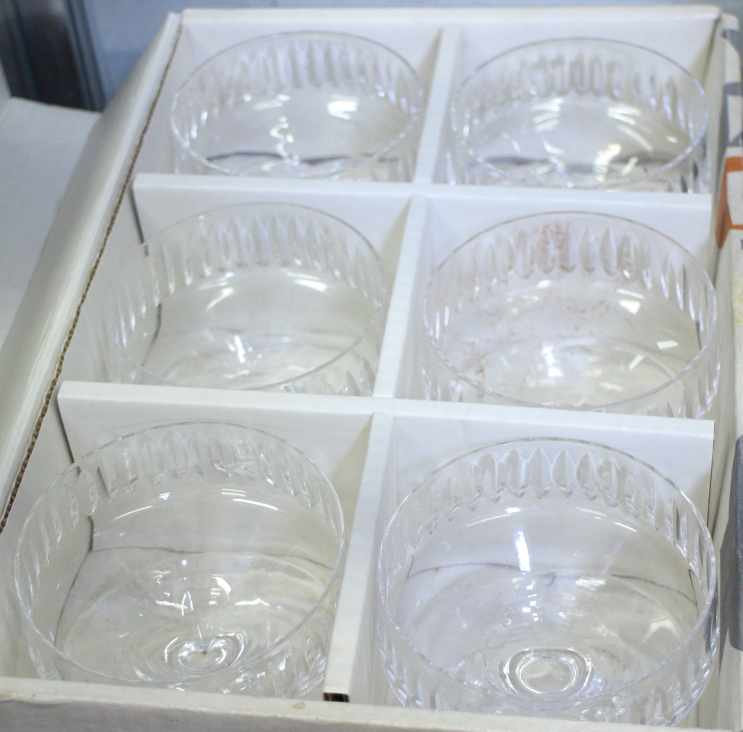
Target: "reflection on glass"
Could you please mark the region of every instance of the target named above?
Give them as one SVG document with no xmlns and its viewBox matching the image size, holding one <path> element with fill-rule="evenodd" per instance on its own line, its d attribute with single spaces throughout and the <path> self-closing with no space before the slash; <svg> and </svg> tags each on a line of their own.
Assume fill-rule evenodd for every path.
<svg viewBox="0 0 743 732">
<path fill-rule="evenodd" d="M 493 227 L 460 246 L 434 271 L 425 299 L 423 324 L 428 342 L 421 351 L 421 386 L 426 399 L 498 403 L 702 418 L 710 411 L 719 379 L 715 294 L 704 268 L 678 244 L 646 227 L 612 217 L 575 212 L 529 216 Z"/>
<path fill-rule="evenodd" d="M 349 35 L 324 32 L 296 32 L 255 39 L 218 54 L 197 69 L 175 96 L 170 123 L 178 150 L 176 172 L 303 178 L 344 178 L 374 180 L 411 180 L 423 100 L 422 85 L 415 70 L 394 52 L 375 42 Z"/>
<path fill-rule="evenodd" d="M 486 446 L 449 463 L 430 476 L 403 501 L 388 524 L 379 554 L 377 631 L 384 671 L 401 704 L 417 707 L 587 720 L 660 724 L 679 723 L 693 706 L 710 677 L 717 648 L 715 554 L 703 519 L 687 499 L 663 477 L 631 457 L 601 446 L 558 439 L 532 439 Z M 683 526 L 685 541 L 680 545 L 676 526 Z"/>
<path fill-rule="evenodd" d="M 451 110 L 453 183 L 554 187 L 653 190 L 673 192 L 705 191 L 708 185 L 704 146 L 708 114 L 704 93 L 695 79 L 675 63 L 649 50 L 628 44 L 596 39 L 570 39 L 541 42 L 509 51 L 482 65 L 456 92 Z"/>
</svg>

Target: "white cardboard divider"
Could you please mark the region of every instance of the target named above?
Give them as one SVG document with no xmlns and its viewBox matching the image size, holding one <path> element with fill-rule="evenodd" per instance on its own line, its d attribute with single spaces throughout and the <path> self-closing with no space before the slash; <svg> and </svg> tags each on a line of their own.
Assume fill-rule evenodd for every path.
<svg viewBox="0 0 743 732">
<path fill-rule="evenodd" d="M 569 732 L 577 723 L 364 706 L 391 702 L 386 686 L 377 684 L 378 668 L 370 620 L 375 550 L 387 516 L 400 498 L 441 463 L 492 441 L 539 435 L 587 439 L 621 449 L 658 468 L 706 510 L 714 436 L 713 422 L 468 404 L 434 403 L 396 398 L 408 393 L 416 305 L 431 268 L 456 245 L 501 220 L 552 210 L 587 210 L 625 216 L 695 246 L 712 270 L 715 252 L 708 244 L 713 195 L 611 193 L 432 186 L 442 175 L 448 96 L 461 78 L 483 61 L 511 47 L 552 37 L 600 36 L 651 47 L 690 68 L 711 94 L 713 127 L 721 113 L 723 83 L 739 79 L 721 61 L 722 28 L 720 10 L 709 6 L 624 8 L 396 9 L 197 10 L 185 12 L 181 26 L 172 16 L 152 58 L 123 97 L 121 117 L 104 117 L 117 156 L 101 152 L 96 172 L 106 171 L 106 186 L 67 229 L 77 260 L 93 263 L 105 230 L 108 243 L 80 319 L 93 318 L 108 290 L 105 275 L 115 277 L 118 263 L 138 244 L 134 212 L 124 174 L 133 158 L 136 172 L 168 172 L 172 163 L 168 117 L 173 93 L 198 63 L 241 40 L 277 32 L 310 28 L 354 33 L 376 39 L 403 54 L 422 74 L 428 101 L 415 184 L 372 184 L 143 175 L 134 186 L 140 224 L 146 236 L 189 215 L 239 201 L 286 200 L 323 209 L 367 231 L 395 279 L 375 397 L 351 398 L 91 383 L 94 357 L 79 329 L 72 335 L 77 294 L 68 297 L 40 354 L 48 375 L 61 343 L 71 334 L 65 369 L 58 403 L 72 454 L 77 456 L 114 437 L 149 424 L 193 418 L 251 423 L 295 443 L 322 467 L 340 490 L 347 517 L 356 514 L 326 681 L 326 692 L 361 703 L 340 705 L 64 683 L 25 679 L 0 679 L 0 730 L 109 728 L 120 730 L 198 730 L 281 732 L 384 730 L 502 730 Z M 21 517 L 57 465 L 68 461 L 61 424 L 53 407 L 47 414 L 7 531 L 0 535 L 3 564 L 8 567 Z M 7 608 L 7 591 L 2 606 L 6 657 L 21 645 L 18 621 Z M 51 375 L 35 391 L 22 415 L 28 424 L 43 394 L 52 395 Z M 78 286 L 85 278 L 79 267 L 61 272 Z M 616 732 L 635 728 L 590 724 L 590 728 Z M 717 160 L 715 138 L 710 136 L 710 164 Z M 720 697 L 741 679 L 729 675 Z M 169 44 L 176 41 L 175 53 L 168 64 Z M 5 673 L 30 673 L 28 665 Z M 82 225 L 85 238 L 71 238 Z M 26 439 L 31 427 L 17 432 Z M 14 409 L 9 424 L 18 423 Z"/>
<path fill-rule="evenodd" d="M 384 266 L 389 293 L 396 274 L 410 193 L 408 185 L 401 185 L 358 182 L 270 180 L 264 181 L 258 179 L 203 176 L 140 174 L 135 180 L 133 188 L 142 235 L 145 240 L 183 219 L 226 206 L 251 203 L 291 203 L 317 209 L 336 217 L 353 227 L 369 241 L 379 254 Z"/>
<path fill-rule="evenodd" d="M 405 369 L 404 364 L 414 357 L 413 340 L 407 338 L 409 324 L 415 322 L 415 314 L 418 310 L 415 301 L 417 292 L 415 287 L 420 269 L 421 252 L 423 248 L 423 238 L 429 202 L 421 196 L 414 196 L 411 202 L 398 267 L 398 273 L 391 296 L 377 374 L 374 389 L 374 396 L 393 397 L 398 393 L 401 374 L 410 372 L 412 369 Z"/>
<path fill-rule="evenodd" d="M 293 203 L 314 207 L 343 219 L 363 234 L 380 253 L 387 272 L 390 302 L 374 392 L 375 396 L 422 397 L 417 360 L 422 329 L 421 305 L 431 272 L 451 251 L 474 235 L 498 223 L 525 215 L 555 211 L 586 211 L 618 216 L 649 226 L 679 242 L 714 269 L 718 250 L 710 235 L 711 199 L 705 195 L 681 197 L 675 194 L 644 195 L 636 192 L 544 191 L 537 198 L 530 189 L 454 187 L 417 184 L 275 180 L 268 181 L 235 177 L 140 174 L 135 180 L 133 189 L 142 235 L 145 240 L 186 217 L 236 203 L 275 202 Z"/>
<path fill-rule="evenodd" d="M 429 8 L 424 13 L 412 8 L 385 9 L 383 17 L 374 8 L 293 9 L 290 13 L 274 9 L 229 10 L 196 9 L 183 12 L 183 34 L 164 85 L 162 99 L 154 110 L 152 130 L 143 147 L 144 157 L 150 161 L 147 171 L 164 172 L 171 170 L 174 158 L 168 118 L 172 96 L 195 68 L 214 55 L 250 38 L 299 30 L 320 30 L 357 34 L 386 45 L 407 60 L 420 74 L 428 103 L 415 180 L 419 182 L 445 182 L 443 137 L 448 115 L 448 97 L 459 82 L 481 64 L 496 55 L 517 46 L 553 38 L 590 37 L 616 40 L 647 47 L 669 57 L 692 72 L 707 90 L 711 101 L 710 119 L 716 120 L 720 113 L 719 73 L 709 74 L 715 30 L 722 16 L 718 7 L 693 5 L 673 8 L 673 13 L 662 7 L 634 8 L 632 14 L 618 14 L 614 8 L 553 8 L 527 9 Z M 717 126 L 710 124 L 708 141 L 711 164 L 717 159 Z M 430 157 L 435 149 L 439 158 Z"/>
<path fill-rule="evenodd" d="M 442 23 L 421 14 L 398 9 L 385 10 L 384 15 L 373 9 L 351 8 L 317 8 L 313 9 L 274 10 L 264 9 L 227 11 L 206 9 L 190 9 L 183 13 L 184 34 L 191 51 L 194 64 L 198 65 L 220 52 L 250 39 L 280 33 L 303 31 L 326 31 L 359 35 L 362 24 L 364 37 L 388 47 L 404 58 L 420 75 L 425 91 L 430 88 L 436 61 L 437 46 Z"/>
<path fill-rule="evenodd" d="M 525 44 L 558 37 L 593 37 L 617 40 L 647 47 L 667 56 L 703 79 L 706 70 L 713 29 L 720 16 L 719 8 L 707 5 L 674 6 L 672 13 L 667 7 L 633 7 L 632 13 L 622 13 L 611 7 L 544 7 L 536 11 L 532 8 L 499 8 L 496 12 L 486 8 L 425 8 L 424 12 L 410 8 L 385 8 L 383 17 L 378 9 L 366 8 L 294 9 L 290 12 L 268 9 L 232 10 L 193 9 L 184 12 L 184 27 L 196 65 L 225 49 L 250 38 L 290 31 L 319 29 L 356 33 L 388 46 L 406 58 L 414 66 L 423 67 L 432 42 L 441 27 L 461 28 L 466 46 L 462 73 L 467 74 L 482 62 L 509 49 Z M 663 25 L 664 33 L 657 33 L 659 24 Z"/>
<path fill-rule="evenodd" d="M 67 381 L 62 386 L 57 399 L 73 458 L 77 458 L 116 437 L 151 425 L 186 420 L 211 420 L 247 423 L 271 432 L 295 444 L 333 478 L 341 467 L 355 470 L 360 479 L 364 450 L 354 453 L 357 463 L 352 469 L 348 455 L 374 412 L 385 412 L 396 418 L 400 448 L 398 480 L 400 499 L 437 467 L 475 447 L 500 440 L 534 436 L 549 436 L 592 441 L 618 449 L 650 464 L 671 480 L 695 502 L 701 512 L 706 515 L 714 429 L 712 421 L 597 413 L 588 421 L 585 413 L 565 410 L 473 404 L 430 402 L 396 399 L 293 394 Z"/>
<path fill-rule="evenodd" d="M 450 251 L 473 236 L 496 224 L 526 215 L 556 211 L 580 211 L 606 214 L 628 219 L 655 229 L 681 244 L 713 272 L 718 250 L 710 235 L 712 208 L 711 195 L 686 195 L 658 193 L 544 190 L 535 195 L 534 189 L 390 183 L 258 179 L 245 177 L 176 175 L 141 173 L 136 177 L 133 188 L 142 234 L 145 239 L 185 218 L 217 208 L 238 203 L 281 201 L 315 207 L 342 219 L 356 228 L 375 244 L 391 234 L 396 215 L 401 213 L 406 199 L 416 195 L 424 196 L 435 204 L 435 226 L 428 244 L 434 252 L 433 267 L 440 263 Z"/>
<path fill-rule="evenodd" d="M 331 481 L 339 494 L 349 530 L 365 455 L 371 412 L 368 407 L 354 399 L 352 405 L 332 403 L 319 411 L 315 396 L 308 399 L 276 401 L 276 397 L 287 396 L 262 392 L 250 393 L 168 387 L 164 389 L 99 383 L 65 382 L 58 399 L 72 456 L 77 459 L 116 437 L 163 423 L 185 421 L 218 421 L 242 423 L 264 430 L 287 441 L 307 454 Z M 243 396 L 254 397 L 246 403 Z"/>
<path fill-rule="evenodd" d="M 384 489 L 395 484 L 394 419 L 389 413 L 377 412 L 373 417 L 364 471 L 359 491 L 356 513 L 350 538 L 341 592 L 338 603 L 335 626 L 328 655 L 328 662 L 323 686 L 325 699 L 369 703 L 385 698 L 386 686 L 378 672 L 379 661 L 374 642 L 374 574 L 373 561 L 383 526 L 382 498 L 391 492 Z"/>
<path fill-rule="evenodd" d="M 442 30 L 439 42 L 436 67 L 428 98 L 425 121 L 421 134 L 416 167 L 413 179 L 415 183 L 429 183 L 434 180 L 443 178 L 444 172 L 436 167 L 444 160 L 446 144 L 449 138 L 447 132 L 448 106 L 454 79 L 458 68 L 461 43 L 461 32 L 458 28 L 448 27 Z"/>
<path fill-rule="evenodd" d="M 712 422 L 595 413 L 590 421 L 578 412 L 466 404 L 450 404 L 374 398 L 353 398 L 77 382 L 64 382 L 57 399 L 73 457 L 77 458 L 111 439 L 154 424 L 198 420 L 235 422 L 257 427 L 276 434 L 303 450 L 332 480 L 340 496 L 349 526 L 349 554 L 343 582 L 324 687 L 327 698 L 381 704 L 388 700 L 387 690 L 379 675 L 372 622 L 375 559 L 381 531 L 396 505 L 433 471 L 450 460 L 486 444 L 528 437 L 545 436 L 592 441 L 624 451 L 658 469 L 684 491 L 706 516 L 713 443 Z M 366 450 L 367 430 L 374 414 L 369 450 Z"/>
</svg>

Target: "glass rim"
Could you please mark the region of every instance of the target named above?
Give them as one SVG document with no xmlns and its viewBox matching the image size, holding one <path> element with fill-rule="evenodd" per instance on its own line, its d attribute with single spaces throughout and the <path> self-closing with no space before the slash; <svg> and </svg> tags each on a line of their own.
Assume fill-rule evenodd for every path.
<svg viewBox="0 0 743 732">
<path fill-rule="evenodd" d="M 342 164 L 339 169 L 330 172 L 305 175 L 297 177 L 280 176 L 291 179 L 323 179 L 361 169 L 374 164 L 412 135 L 421 123 L 424 106 L 424 93 L 422 81 L 417 71 L 404 57 L 384 44 L 355 34 L 325 30 L 289 31 L 260 36 L 234 44 L 207 59 L 190 72 L 188 76 L 175 93 L 169 109 L 169 119 L 170 129 L 179 147 L 191 160 L 218 174 L 240 177 L 260 177 L 240 173 L 212 162 L 205 157 L 194 151 L 189 139 L 185 137 L 175 120 L 176 109 L 182 96 L 184 97 L 192 81 L 213 62 L 241 48 L 271 41 L 282 41 L 294 38 L 309 38 L 313 36 L 324 39 L 345 41 L 361 45 L 367 45 L 392 57 L 401 64 L 414 82 L 416 91 L 415 98 L 410 106 L 409 119 L 403 130 L 396 135 L 394 139 L 371 151 L 364 158 L 347 158 L 352 164 Z"/>
<path fill-rule="evenodd" d="M 20 549 L 34 519 L 42 508 L 45 500 L 52 490 L 60 490 L 67 478 L 76 471 L 82 469 L 83 462 L 122 442 L 155 431 L 161 431 L 181 427 L 219 427 L 236 428 L 245 432 L 251 432 L 278 443 L 284 448 L 299 456 L 304 463 L 312 467 L 330 492 L 339 520 L 338 549 L 333 570 L 321 594 L 313 605 L 291 629 L 269 647 L 239 664 L 201 674 L 195 681 L 233 673 L 237 670 L 245 669 L 283 644 L 298 633 L 301 629 L 320 608 L 339 579 L 345 558 L 347 546 L 345 531 L 345 519 L 339 497 L 332 483 L 314 461 L 301 450 L 283 439 L 264 430 L 235 422 L 212 420 L 182 420 L 162 423 L 140 429 L 113 439 L 87 453 L 59 474 L 33 504 L 20 530 L 13 565 L 13 575 L 15 596 L 27 626 L 53 654 L 55 658 L 89 675 L 127 685 L 161 687 L 168 683 L 140 681 L 113 676 L 91 669 L 76 661 L 60 649 L 38 628 L 31 615 L 31 607 L 26 606 L 20 586 L 21 562 Z"/>
<path fill-rule="evenodd" d="M 387 594 L 384 589 L 381 555 L 394 522 L 417 493 L 422 492 L 441 474 L 457 463 L 497 447 L 541 442 L 562 443 L 600 449 L 620 456 L 637 464 L 668 485 L 691 513 L 701 530 L 700 534 L 709 558 L 707 583 L 704 589 L 704 606 L 699 610 L 697 619 L 684 638 L 669 655 L 654 664 L 650 670 L 619 687 L 583 698 L 582 701 L 594 703 L 604 697 L 610 697 L 640 683 L 656 674 L 686 650 L 709 622 L 712 613 L 716 613 L 717 594 L 717 561 L 713 543 L 707 524 L 694 504 L 672 481 L 648 463 L 625 452 L 599 443 L 570 438 L 536 436 L 490 443 L 469 451 L 448 461 L 432 472 L 411 491 L 398 505 L 387 524 L 381 541 L 377 565 L 376 592 L 387 623 L 402 642 L 428 668 L 458 685 L 475 691 L 487 698 L 509 699 L 501 693 L 489 690 L 454 675 L 431 660 L 407 639 L 393 617 L 387 602 Z M 539 703 L 555 709 L 566 706 L 566 700 L 543 700 Z"/>
<path fill-rule="evenodd" d="M 517 217 L 490 227 L 476 234 L 458 246 L 435 268 L 430 276 L 423 301 L 423 322 L 429 344 L 444 364 L 456 377 L 474 388 L 480 393 L 501 400 L 509 405 L 550 409 L 567 409 L 586 412 L 611 411 L 623 405 L 634 403 L 660 393 L 684 378 L 695 369 L 708 357 L 711 350 L 716 347 L 718 329 L 716 292 L 708 273 L 699 260 L 678 242 L 653 228 L 628 219 L 608 214 L 579 211 L 556 211 Z M 432 335 L 427 312 L 431 288 L 441 269 L 451 261 L 459 252 L 479 238 L 502 226 L 506 226 L 518 222 L 556 216 L 585 216 L 615 221 L 638 228 L 664 240 L 688 259 L 701 272 L 703 285 L 709 299 L 712 325 L 707 334 L 707 340 L 701 346 L 693 358 L 675 375 L 654 388 L 640 394 L 617 401 L 605 403 L 590 407 L 573 407 L 562 405 L 554 405 L 528 401 L 506 396 L 460 372 L 434 342 Z"/>
<path fill-rule="evenodd" d="M 702 123 L 697 131 L 697 135 L 686 148 L 670 161 L 656 170 L 622 182 L 587 186 L 579 189 L 584 190 L 609 190 L 626 188 L 656 177 L 677 166 L 692 155 L 702 144 L 707 136 L 709 124 L 709 105 L 704 89 L 691 72 L 666 55 L 643 46 L 629 42 L 597 37 L 567 37 L 547 39 L 524 44 L 507 50 L 483 62 L 461 82 L 454 92 L 449 108 L 449 122 L 450 130 L 459 146 L 465 150 L 467 156 L 485 168 L 489 173 L 522 187 L 535 188 L 552 188 L 550 186 L 526 183 L 521 179 L 512 176 L 475 154 L 468 143 L 468 138 L 462 134 L 455 120 L 458 113 L 458 106 L 466 87 L 487 67 L 502 60 L 509 55 L 519 53 L 528 49 L 565 43 L 590 43 L 616 47 L 642 53 L 659 59 L 680 71 L 683 77 L 689 79 L 702 105 Z M 555 188 L 561 190 L 573 188 L 566 186 Z"/>
<path fill-rule="evenodd" d="M 379 288 L 380 298 L 363 330 L 353 341 L 341 351 L 323 363 L 297 376 L 264 385 L 238 388 L 218 387 L 236 391 L 263 391 L 278 389 L 319 373 L 356 349 L 372 329 L 379 324 L 382 319 L 386 304 L 387 284 L 385 271 L 379 254 L 369 240 L 354 227 L 338 217 L 315 208 L 292 203 L 261 201 L 261 202 L 232 204 L 188 217 L 169 226 L 141 243 L 137 251 L 139 257 L 149 257 L 151 253 L 143 251 L 145 247 L 163 248 L 166 237 L 179 227 L 187 228 L 191 223 L 221 214 L 227 214 L 231 211 L 241 211 L 272 206 L 290 212 L 294 210 L 314 216 L 326 217 L 352 233 L 360 242 L 363 250 L 370 254 L 379 275 Z M 158 383 L 171 386 L 197 388 L 184 383 L 167 379 L 151 371 L 131 358 L 123 349 L 118 336 L 114 336 L 113 340 L 117 351 L 138 373 L 143 374 Z M 107 304 L 107 313 L 113 306 L 113 300 Z M 133 270 L 133 265 L 129 265 L 129 271 Z"/>
</svg>

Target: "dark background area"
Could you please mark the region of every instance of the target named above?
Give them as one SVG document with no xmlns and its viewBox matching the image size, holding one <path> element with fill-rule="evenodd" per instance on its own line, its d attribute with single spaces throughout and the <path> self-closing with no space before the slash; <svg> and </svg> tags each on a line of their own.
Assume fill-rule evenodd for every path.
<svg viewBox="0 0 743 732">
<path fill-rule="evenodd" d="M 348 7 L 501 6 L 534 7 L 561 5 L 633 5 L 690 4 L 688 0 L 459 0 L 275 0 L 116 0 L 0 0 L 0 57 L 12 95 L 53 104 L 100 111 L 115 93 L 140 55 L 150 43 L 169 11 L 180 11 L 187 7 Z M 704 3 L 717 5 L 743 19 L 743 0 L 722 0 Z"/>
</svg>

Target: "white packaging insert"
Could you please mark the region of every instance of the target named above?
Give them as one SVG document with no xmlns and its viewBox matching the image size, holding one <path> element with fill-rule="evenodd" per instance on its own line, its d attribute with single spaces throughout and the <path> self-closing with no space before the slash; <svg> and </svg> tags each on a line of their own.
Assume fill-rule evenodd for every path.
<svg viewBox="0 0 743 732">
<path fill-rule="evenodd" d="M 375 671 L 377 664 L 372 615 L 376 554 L 382 531 L 398 503 L 433 471 L 452 459 L 486 444 L 528 437 L 554 437 L 597 442 L 633 455 L 666 475 L 705 512 L 712 454 L 711 422 L 603 414 L 588 422 L 579 412 L 512 407 L 425 402 L 371 398 L 331 398 L 309 395 L 272 394 L 116 384 L 64 383 L 57 399 L 74 459 L 117 437 L 155 424 L 183 421 L 215 420 L 248 424 L 273 433 L 303 450 L 330 477 L 339 495 L 350 527 L 348 553 L 324 686 L 326 698 L 376 704 L 390 702 L 383 678 Z M 659 431 L 668 430 L 659 440 Z"/>
<path fill-rule="evenodd" d="M 637 8 L 621 19 L 612 8 L 560 8 L 526 18 L 526 12 L 515 8 L 500 10 L 497 16 L 488 9 L 428 9 L 413 20 L 410 11 L 399 9 L 385 12 L 385 17 L 371 17 L 367 11 L 353 8 L 343 13 L 330 9 L 279 14 L 264 10 L 233 11 L 189 10 L 183 14 L 182 34 L 152 119 L 153 132 L 145 144 L 144 152 L 153 162 L 145 169 L 154 172 L 171 172 L 175 158 L 168 121 L 172 96 L 198 66 L 220 52 L 252 38 L 301 30 L 321 30 L 358 34 L 387 46 L 407 60 L 419 72 L 428 102 L 414 178 L 416 182 L 445 182 L 449 98 L 462 80 L 483 63 L 506 50 L 529 43 L 556 38 L 588 37 L 620 41 L 643 46 L 668 57 L 691 72 L 704 89 L 710 109 L 710 120 L 719 120 L 722 90 L 718 82 L 721 73 L 722 49 L 714 40 L 720 15 L 718 8 L 692 5 L 676 9 L 673 17 L 662 8 Z M 707 150 L 713 188 L 719 152 L 717 124 L 708 125 Z M 655 31 L 661 23 L 664 32 Z"/>
<path fill-rule="evenodd" d="M 416 344 L 422 325 L 419 307 L 432 271 L 451 251 L 474 235 L 505 221 L 533 214 L 563 211 L 595 212 L 625 218 L 657 230 L 678 242 L 712 270 L 717 252 L 709 231 L 709 210 L 703 196 L 681 197 L 672 193 L 648 196 L 638 193 L 546 190 L 537 197 L 527 189 L 489 189 L 466 186 L 448 187 L 399 184 L 342 183 L 331 181 L 268 181 L 234 177 L 139 174 L 132 186 L 144 241 L 186 217 L 238 203 L 286 202 L 313 207 L 341 218 L 362 233 L 377 248 L 385 266 L 392 302 L 388 315 L 388 328 L 375 387 L 375 395 L 421 398 L 420 384 L 416 377 Z"/>
<path fill-rule="evenodd" d="M 534 198 L 529 191 L 499 189 L 496 196 L 472 187 L 445 187 L 410 184 L 386 184 L 290 181 L 268 182 L 236 178 L 142 174 L 136 178 L 133 189 L 142 233 L 145 240 L 184 217 L 231 204 L 277 201 L 313 206 L 344 219 L 368 238 L 381 254 L 393 286 L 374 394 L 379 397 L 422 398 L 419 359 L 419 339 L 423 337 L 420 305 L 432 270 L 455 248 L 476 233 L 508 219 L 540 212 L 568 210 L 601 212 L 637 221 L 676 239 L 695 252 L 710 246 L 705 205 L 676 205 L 677 196 L 662 196 L 666 201 L 634 194 L 550 191 L 551 196 Z M 591 425 L 596 413 L 582 411 L 580 419 Z M 727 323 L 724 297 L 720 308 L 723 331 Z M 675 429 L 674 425 L 658 426 L 659 433 Z M 711 513 L 716 511 L 717 497 L 711 496 Z"/>
<path fill-rule="evenodd" d="M 29 425 L 11 439 L 13 460 L 3 464 L 4 482 L 11 490 L 0 540 L 2 601 L 0 687 L 8 714 L 0 716 L 0 729 L 75 729 L 108 724 L 132 732 L 146 726 L 185 730 L 303 731 L 335 724 L 344 729 L 533 729 L 574 730 L 577 723 L 388 708 L 394 702 L 379 672 L 370 615 L 378 534 L 399 498 L 442 463 L 487 442 L 526 436 L 567 436 L 601 442 L 645 460 L 685 489 L 713 524 L 733 433 L 730 409 L 714 422 L 467 404 L 435 403 L 414 400 L 416 307 L 431 270 L 453 247 L 498 221 L 548 210 L 588 210 L 623 216 L 660 230 L 693 250 L 713 273 L 717 251 L 710 235 L 714 194 L 654 194 L 547 191 L 439 186 L 444 179 L 448 99 L 457 82 L 480 63 L 510 47 L 558 36 L 603 37 L 645 45 L 688 67 L 706 88 L 711 112 L 708 152 L 711 168 L 719 167 L 727 141 L 717 142 L 720 128 L 740 131 L 740 120 L 719 125 L 724 84 L 739 81 L 738 60 L 731 68 L 725 31 L 736 23 L 710 6 L 615 8 L 465 9 L 353 9 L 190 11 L 170 18 L 113 112 L 98 168 L 107 185 L 80 193 L 81 200 L 97 204 L 79 212 L 80 224 L 60 229 L 63 245 L 80 254 L 66 273 L 70 293 L 58 298 L 61 309 L 40 350 L 51 363 L 24 384 L 26 403 L 11 423 Z M 175 419 L 206 419 L 244 422 L 268 430 L 303 449 L 336 484 L 348 515 L 356 513 L 324 689 L 328 699 L 349 699 L 351 704 L 265 699 L 63 683 L 35 679 L 10 591 L 13 549 L 23 517 L 48 484 L 82 452 L 138 427 Z M 390 281 L 390 302 L 374 397 L 367 398 L 214 391 L 101 383 L 102 369 L 94 338 L 95 324 L 120 265 L 145 237 L 187 216 L 242 201 L 284 201 L 318 208 L 341 218 L 360 230 L 380 252 Z M 173 93 L 197 65 L 218 52 L 249 38 L 302 28 L 350 32 L 382 42 L 402 54 L 421 74 L 428 99 L 414 183 L 394 184 L 247 180 L 234 178 L 172 176 L 168 114 Z M 732 327 L 732 284 L 722 267 L 717 281 L 724 344 Z M 720 404 L 732 402 L 732 347 L 726 351 Z M 717 717 L 702 708 L 688 723 L 714 728 Z"/>
</svg>

